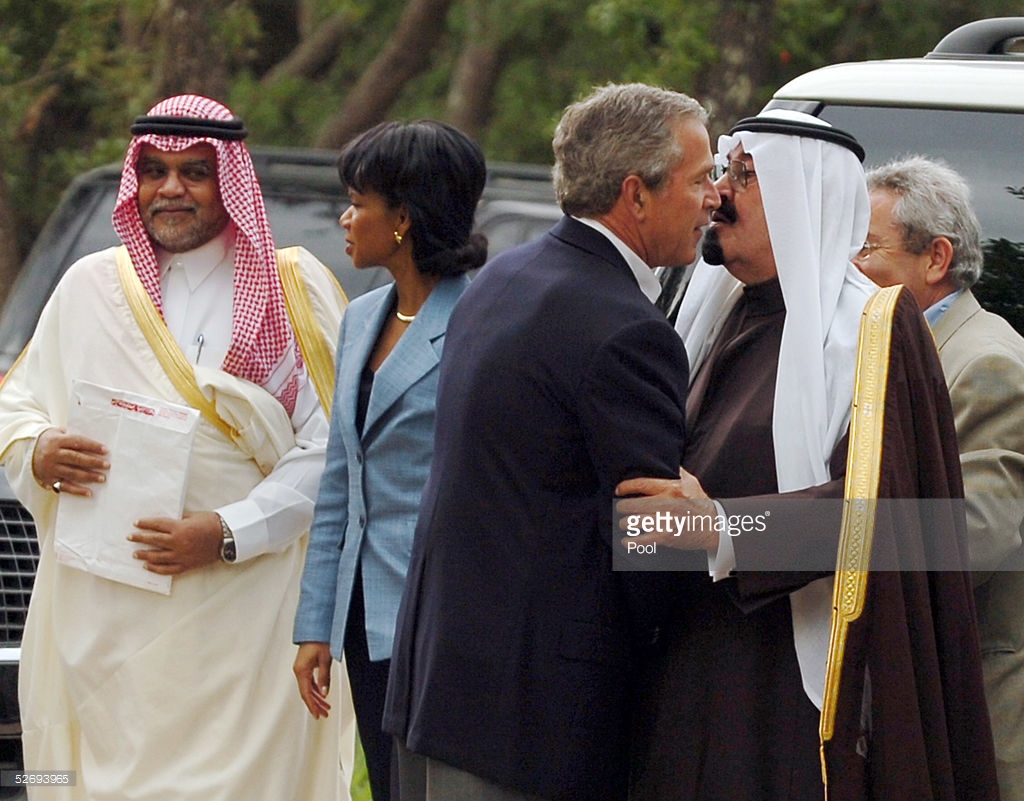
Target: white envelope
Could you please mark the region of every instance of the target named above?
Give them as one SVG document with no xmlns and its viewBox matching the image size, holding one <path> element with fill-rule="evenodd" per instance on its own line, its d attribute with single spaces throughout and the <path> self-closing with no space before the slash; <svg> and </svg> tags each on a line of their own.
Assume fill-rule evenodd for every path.
<svg viewBox="0 0 1024 801">
<path fill-rule="evenodd" d="M 102 577 L 159 593 L 170 594 L 172 577 L 148 572 L 132 554 L 142 546 L 126 540 L 138 519 L 157 517 L 179 518 L 183 511 L 190 453 L 200 415 L 195 409 L 75 379 L 73 384 L 67 430 L 99 441 L 108 447 L 110 467 L 106 483 L 90 485 L 94 495 L 88 498 L 65 494 L 59 496 L 55 537 L 57 561 Z"/>
</svg>

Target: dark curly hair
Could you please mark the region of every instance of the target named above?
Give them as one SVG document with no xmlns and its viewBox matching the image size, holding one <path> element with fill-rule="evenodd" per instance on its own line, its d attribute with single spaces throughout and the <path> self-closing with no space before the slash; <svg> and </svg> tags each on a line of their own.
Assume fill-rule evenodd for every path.
<svg viewBox="0 0 1024 801">
<path fill-rule="evenodd" d="M 455 127 L 433 120 L 421 120 L 412 123 L 384 122 L 357 136 L 344 147 L 337 164 L 342 185 L 360 192 L 376 191 L 393 209 L 405 204 L 409 214 L 414 262 L 421 273 L 434 275 L 456 275 L 481 266 L 487 259 L 487 241 L 484 235 L 472 232 L 476 207 L 483 190 L 486 178 L 485 158 L 479 146 Z"/>
</svg>

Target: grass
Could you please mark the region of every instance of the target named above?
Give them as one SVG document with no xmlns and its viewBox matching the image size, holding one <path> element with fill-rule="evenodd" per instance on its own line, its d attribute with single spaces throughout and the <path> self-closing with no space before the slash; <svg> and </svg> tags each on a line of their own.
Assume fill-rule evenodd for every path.
<svg viewBox="0 0 1024 801">
<path fill-rule="evenodd" d="M 353 770 L 353 776 L 351 786 L 351 797 L 352 801 L 371 801 L 371 794 L 364 753 L 357 735 L 356 744 L 355 760 Z"/>
</svg>

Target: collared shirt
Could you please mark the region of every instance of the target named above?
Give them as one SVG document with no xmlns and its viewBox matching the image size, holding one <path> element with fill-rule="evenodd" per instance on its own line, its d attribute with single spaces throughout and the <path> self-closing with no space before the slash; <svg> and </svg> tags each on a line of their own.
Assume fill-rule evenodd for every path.
<svg viewBox="0 0 1024 801">
<path fill-rule="evenodd" d="M 661 294 L 662 287 L 654 273 L 652 267 L 648 265 L 614 233 L 605 225 L 595 220 L 588 218 L 574 218 L 601 233 L 610 240 L 623 257 L 637 281 L 642 292 L 654 303 Z"/>
<path fill-rule="evenodd" d="M 237 562 L 282 549 L 309 527 L 325 456 L 328 424 L 311 381 L 305 373 L 298 394 L 292 420 L 297 444 L 281 458 L 273 470 L 243 499 L 216 510 L 230 527 L 236 542 Z M 233 321 L 233 294 L 235 228 L 230 224 L 222 233 L 206 244 L 186 253 L 170 253 L 156 247 L 156 256 L 161 269 L 161 287 L 164 317 L 169 329 L 191 363 L 213 369 L 220 369 L 230 345 Z"/>
<path fill-rule="evenodd" d="M 169 329 L 181 347 L 190 363 L 215 369 L 222 365 L 230 346 L 232 329 L 235 228 L 230 224 L 221 234 L 198 248 L 184 253 L 170 253 L 156 246 L 155 251 L 159 265 L 164 318 Z"/>
<path fill-rule="evenodd" d="M 662 286 L 651 267 L 646 264 L 643 260 L 606 226 L 596 220 L 585 218 L 575 218 L 605 235 L 619 251 L 628 264 L 644 294 L 654 303 L 661 293 Z M 709 573 L 716 581 L 729 576 L 735 565 L 735 556 L 731 542 L 727 535 L 722 535 L 717 553 L 708 552 Z M 713 501 L 719 518 L 724 522 L 725 512 L 720 503 Z M 729 531 L 727 525 L 720 531 Z"/>
<path fill-rule="evenodd" d="M 940 319 L 963 293 L 964 289 L 959 289 L 941 299 L 923 312 L 926 321 L 930 328 L 934 328 Z"/>
</svg>

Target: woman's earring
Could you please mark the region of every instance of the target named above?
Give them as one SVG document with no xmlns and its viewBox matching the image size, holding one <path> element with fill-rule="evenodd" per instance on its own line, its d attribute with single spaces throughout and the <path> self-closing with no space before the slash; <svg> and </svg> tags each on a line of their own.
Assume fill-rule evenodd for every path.
<svg viewBox="0 0 1024 801">
<path fill-rule="evenodd" d="M 394 232 L 394 237 L 397 244 L 399 245 L 401 244 L 403 240 L 403 236 L 397 231 Z"/>
</svg>

